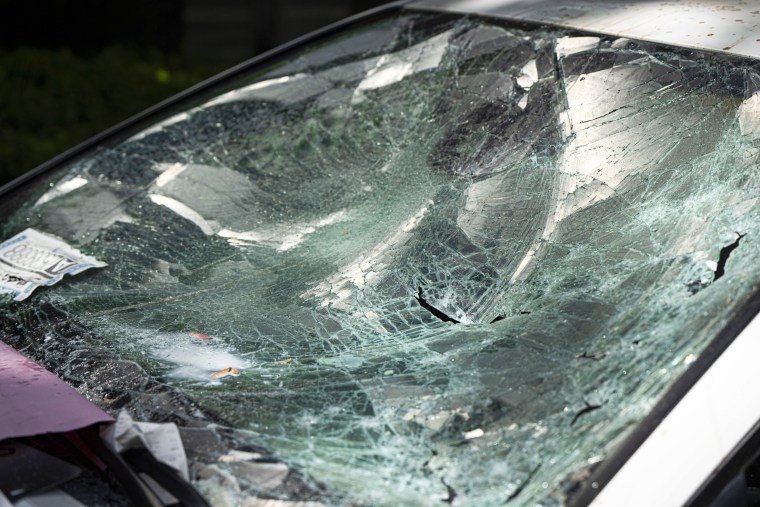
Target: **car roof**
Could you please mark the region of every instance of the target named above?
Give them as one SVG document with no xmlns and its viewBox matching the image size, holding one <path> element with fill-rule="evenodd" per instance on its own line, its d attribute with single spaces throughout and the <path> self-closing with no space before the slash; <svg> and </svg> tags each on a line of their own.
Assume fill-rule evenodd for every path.
<svg viewBox="0 0 760 507">
<path fill-rule="evenodd" d="M 507 18 L 527 22 L 545 23 L 574 29 L 704 50 L 728 53 L 733 55 L 760 58 L 760 0 L 727 3 L 721 0 L 685 0 L 677 1 L 648 0 L 629 1 L 615 0 L 415 0 L 406 5 L 418 9 L 427 9 L 476 14 Z"/>
</svg>

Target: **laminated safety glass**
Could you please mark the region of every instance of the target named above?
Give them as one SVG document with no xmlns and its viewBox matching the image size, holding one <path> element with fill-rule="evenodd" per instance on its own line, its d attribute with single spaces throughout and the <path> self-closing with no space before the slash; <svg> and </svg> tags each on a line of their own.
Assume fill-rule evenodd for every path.
<svg viewBox="0 0 760 507">
<path fill-rule="evenodd" d="M 246 498 L 299 500 L 326 505 L 525 505 L 563 505 L 593 467 L 607 457 L 752 296 L 760 281 L 760 170 L 760 77 L 756 62 L 624 39 L 513 25 L 503 21 L 408 11 L 330 35 L 260 66 L 48 174 L 41 183 L 0 203 L 0 230 L 3 240 L 29 227 L 54 235 L 109 265 L 71 277 L 22 301 L 0 304 L 0 338 L 45 365 L 107 411 L 128 410 L 134 419 L 175 422 L 181 426 L 194 484 L 214 505 L 234 505 Z M 240 373 L 236 376 L 212 375 L 228 367 Z"/>
</svg>

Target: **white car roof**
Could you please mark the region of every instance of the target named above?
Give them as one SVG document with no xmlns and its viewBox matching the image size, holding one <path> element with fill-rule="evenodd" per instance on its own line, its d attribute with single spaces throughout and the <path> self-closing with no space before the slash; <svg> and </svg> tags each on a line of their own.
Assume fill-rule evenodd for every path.
<svg viewBox="0 0 760 507">
<path fill-rule="evenodd" d="M 521 21 L 547 23 L 575 29 L 705 50 L 723 52 L 760 59 L 760 1 L 727 2 L 718 0 L 624 1 L 616 0 L 416 0 L 407 5 L 416 8 L 478 14 L 515 19 Z"/>
</svg>

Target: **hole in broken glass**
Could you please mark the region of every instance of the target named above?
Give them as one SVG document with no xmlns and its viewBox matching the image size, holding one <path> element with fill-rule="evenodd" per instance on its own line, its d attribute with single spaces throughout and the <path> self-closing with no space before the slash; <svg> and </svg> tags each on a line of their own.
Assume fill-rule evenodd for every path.
<svg viewBox="0 0 760 507">
<path fill-rule="evenodd" d="M 592 404 L 588 402 L 584 401 L 584 407 L 575 414 L 570 423 L 571 426 L 575 424 L 580 418 L 589 413 L 602 408 L 602 404 Z"/>
<path fill-rule="evenodd" d="M 426 301 L 423 295 L 423 291 L 421 285 L 418 288 L 418 293 L 415 299 L 420 305 L 423 308 L 440 320 L 444 322 L 450 322 L 456 324 L 460 323 L 460 321 L 449 316 L 440 310 L 436 308 Z"/>
<path fill-rule="evenodd" d="M 737 237 L 735 241 L 728 245 L 724 246 L 720 249 L 718 261 L 707 261 L 706 264 L 709 269 L 713 271 L 713 279 L 711 280 L 704 276 L 699 279 L 693 280 L 687 284 L 687 289 L 692 296 L 701 290 L 707 287 L 725 275 L 725 269 L 730 256 L 739 246 L 740 242 L 747 234 L 736 233 Z"/>
<path fill-rule="evenodd" d="M 720 250 L 719 257 L 715 271 L 714 281 L 716 281 L 720 278 L 725 274 L 725 268 L 728 261 L 729 257 L 734 250 L 738 247 L 741 240 L 747 234 L 736 233 L 737 237 L 735 241 L 729 245 L 725 246 Z"/>
</svg>

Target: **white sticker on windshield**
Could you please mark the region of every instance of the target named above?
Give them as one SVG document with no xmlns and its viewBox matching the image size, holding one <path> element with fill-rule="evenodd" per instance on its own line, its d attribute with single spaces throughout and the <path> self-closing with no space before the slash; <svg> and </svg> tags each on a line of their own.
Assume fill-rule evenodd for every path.
<svg viewBox="0 0 760 507">
<path fill-rule="evenodd" d="M 73 275 L 94 267 L 103 267 L 107 264 L 85 255 L 54 236 L 31 229 L 26 230 L 0 244 L 0 293 L 10 294 L 15 301 L 25 300 L 38 286 L 49 286 L 57 283 L 67 274 Z"/>
</svg>

